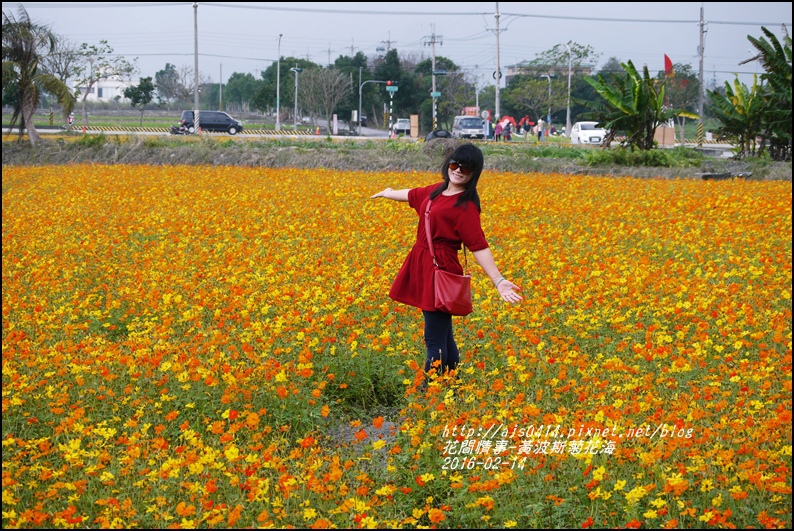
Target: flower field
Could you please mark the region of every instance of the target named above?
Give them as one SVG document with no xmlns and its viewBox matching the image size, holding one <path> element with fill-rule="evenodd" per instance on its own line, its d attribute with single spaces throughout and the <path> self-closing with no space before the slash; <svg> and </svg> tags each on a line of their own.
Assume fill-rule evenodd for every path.
<svg viewBox="0 0 794 531">
<path fill-rule="evenodd" d="M 791 182 L 663 180 L 485 172 L 480 182 L 484 229 L 502 273 L 524 289 L 521 305 L 504 305 L 481 269 L 472 264 L 475 313 L 454 321 L 462 361 L 455 380 L 437 378 L 421 392 L 423 356 L 422 313 L 389 300 L 388 288 L 416 236 L 416 214 L 405 204 L 367 198 L 378 190 L 428 185 L 438 174 L 178 166 L 73 165 L 3 168 L 2 523 L 3 528 L 166 527 L 661 527 L 676 528 L 791 527 Z"/>
</svg>

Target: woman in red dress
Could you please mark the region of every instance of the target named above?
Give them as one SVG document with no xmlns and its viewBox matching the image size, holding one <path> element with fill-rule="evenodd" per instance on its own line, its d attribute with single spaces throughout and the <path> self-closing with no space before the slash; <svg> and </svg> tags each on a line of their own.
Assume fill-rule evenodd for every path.
<svg viewBox="0 0 794 531">
<path fill-rule="evenodd" d="M 482 151 L 473 144 L 463 144 L 445 162 L 441 171 L 444 182 L 420 188 L 397 190 L 387 188 L 371 197 L 406 202 L 419 214 L 416 242 L 399 271 L 389 294 L 392 299 L 422 309 L 425 321 L 424 335 L 428 353 L 424 371 L 429 372 L 433 362 L 441 360 L 440 371 L 454 370 L 459 360 L 459 352 L 454 339 L 451 314 L 436 310 L 433 287 L 434 263 L 427 242 L 423 216 L 429 200 L 433 200 L 430 216 L 433 246 L 440 269 L 459 274 L 464 273 L 456 255 L 462 244 L 466 246 L 492 281 L 503 300 L 510 303 L 518 303 L 522 298 L 517 292 L 520 288 L 500 275 L 480 224 L 480 200 L 476 188 L 484 163 Z"/>
</svg>

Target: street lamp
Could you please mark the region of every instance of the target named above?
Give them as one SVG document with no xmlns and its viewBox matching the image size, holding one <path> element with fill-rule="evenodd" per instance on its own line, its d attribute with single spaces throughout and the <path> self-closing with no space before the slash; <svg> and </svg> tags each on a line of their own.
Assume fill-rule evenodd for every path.
<svg viewBox="0 0 794 531">
<path fill-rule="evenodd" d="M 567 112 L 566 113 L 566 127 L 565 131 L 567 136 L 570 138 L 571 124 L 570 106 L 571 88 L 571 82 L 572 60 L 572 53 L 571 48 L 569 44 L 565 43 L 566 48 L 567 46 L 569 57 L 568 82 Z"/>
<path fill-rule="evenodd" d="M 359 99 L 358 122 L 358 135 L 361 136 L 361 125 L 362 119 L 361 121 L 362 103 L 362 90 L 364 85 L 368 83 L 375 83 L 386 84 L 388 81 L 371 80 L 367 80 L 360 84 L 359 91 Z M 360 68 L 360 80 L 361 78 L 361 66 Z"/>
<path fill-rule="evenodd" d="M 278 47 L 277 72 L 277 104 L 276 119 L 275 130 L 280 132 L 280 45 L 282 34 L 279 34 Z"/>
<path fill-rule="evenodd" d="M 542 77 L 540 78 L 547 78 L 549 82 L 549 108 L 547 118 L 547 123 L 546 127 L 550 130 L 551 124 L 551 118 L 550 114 L 551 110 L 551 76 L 548 74 L 544 74 L 540 76 Z M 545 139 L 545 134 L 544 137 Z"/>
<path fill-rule="evenodd" d="M 298 74 L 302 71 L 302 67 L 300 69 L 296 63 L 296 67 L 289 69 L 295 73 L 295 95 L 294 118 L 294 127 L 297 131 L 297 124 L 298 102 Z"/>
</svg>

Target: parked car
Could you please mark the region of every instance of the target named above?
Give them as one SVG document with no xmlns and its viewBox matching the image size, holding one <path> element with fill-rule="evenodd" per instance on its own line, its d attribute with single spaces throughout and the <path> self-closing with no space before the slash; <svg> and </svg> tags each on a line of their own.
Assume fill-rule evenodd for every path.
<svg viewBox="0 0 794 531">
<path fill-rule="evenodd" d="M 403 134 L 410 135 L 410 130 L 411 128 L 409 119 L 398 119 L 393 126 L 393 131 L 395 135 Z"/>
<path fill-rule="evenodd" d="M 452 134 L 453 138 L 473 138 L 482 139 L 484 136 L 484 123 L 482 119 L 476 116 L 461 115 L 454 118 L 452 129 Z"/>
<path fill-rule="evenodd" d="M 607 131 L 598 125 L 598 122 L 584 121 L 586 122 L 576 122 L 572 127 L 570 137 L 570 142 L 573 144 L 579 144 L 600 145 L 606 135 Z"/>
<path fill-rule="evenodd" d="M 227 113 L 219 111 L 200 111 L 199 116 L 200 128 L 205 131 L 224 132 L 234 135 L 243 130 L 243 126 L 241 122 L 233 118 Z M 194 121 L 194 115 L 192 110 L 183 111 L 181 121 L 181 126 L 191 134 L 195 132 Z"/>
</svg>

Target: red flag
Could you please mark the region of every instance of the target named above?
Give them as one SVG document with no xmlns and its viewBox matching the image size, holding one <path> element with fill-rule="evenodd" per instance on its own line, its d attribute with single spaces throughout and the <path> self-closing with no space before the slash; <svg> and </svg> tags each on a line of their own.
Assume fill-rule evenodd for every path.
<svg viewBox="0 0 794 531">
<path fill-rule="evenodd" d="M 674 75 L 673 66 L 673 64 L 669 57 L 665 54 L 664 56 L 665 72 L 665 76 L 668 77 Z"/>
</svg>

